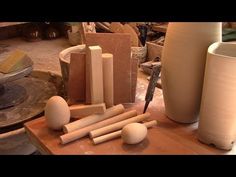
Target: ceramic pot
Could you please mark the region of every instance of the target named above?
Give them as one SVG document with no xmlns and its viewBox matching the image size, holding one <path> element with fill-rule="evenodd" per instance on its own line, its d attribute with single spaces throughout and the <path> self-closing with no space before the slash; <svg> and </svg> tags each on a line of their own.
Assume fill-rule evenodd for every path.
<svg viewBox="0 0 236 177">
<path fill-rule="evenodd" d="M 199 140 L 208 144 L 213 144 L 219 148 L 228 150 L 232 148 L 233 143 L 236 137 L 236 43 L 222 43 L 218 42 L 211 45 L 208 50 L 207 58 L 204 81 L 202 97 L 200 112 L 200 117 L 199 121 L 198 136 Z"/>
<path fill-rule="evenodd" d="M 168 117 L 173 120 L 178 122 L 185 123 L 192 123 L 197 121 L 199 113 L 202 90 L 206 57 L 208 47 L 214 42 L 221 41 L 222 39 L 222 27 L 221 23 L 213 22 L 187 22 L 181 23 L 177 22 L 175 23 L 169 23 L 166 35 L 162 56 L 162 70 L 161 77 L 164 101 L 165 105 L 165 112 Z"/>
</svg>

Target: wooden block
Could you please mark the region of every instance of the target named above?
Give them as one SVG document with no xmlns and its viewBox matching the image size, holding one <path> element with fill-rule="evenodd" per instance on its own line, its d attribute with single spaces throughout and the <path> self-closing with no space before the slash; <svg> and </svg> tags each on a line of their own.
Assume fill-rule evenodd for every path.
<svg viewBox="0 0 236 177">
<path fill-rule="evenodd" d="M 124 25 L 123 25 L 119 22 L 113 22 L 109 25 L 111 26 L 109 27 L 112 32 L 117 33 L 124 33 Z"/>
<path fill-rule="evenodd" d="M 91 46 L 92 45 L 99 45 L 102 49 L 104 54 L 105 53 L 112 53 L 113 55 L 113 68 L 114 74 L 113 72 L 114 80 L 114 104 L 127 103 L 128 103 L 132 102 L 131 95 L 131 47 L 130 36 L 129 34 L 111 33 L 87 33 L 86 36 L 86 44 Z"/>
<path fill-rule="evenodd" d="M 88 116 L 92 114 L 101 114 L 105 112 L 106 108 L 105 104 L 103 103 L 99 104 L 87 105 L 73 105 L 69 107 L 70 109 L 70 113 L 71 117 L 75 118 L 79 118 Z"/>
<path fill-rule="evenodd" d="M 104 88 L 104 101 L 106 105 L 107 108 L 114 106 L 114 95 L 113 88 L 114 90 L 113 83 L 113 55 L 109 53 L 104 53 L 103 55 L 102 53 L 103 65 L 103 80 Z"/>
<path fill-rule="evenodd" d="M 128 24 L 125 24 L 123 28 L 124 29 L 124 33 L 127 33 L 131 35 L 131 46 L 135 47 L 139 46 L 139 39 L 137 34 L 133 28 Z"/>
<path fill-rule="evenodd" d="M 102 103 L 104 102 L 103 85 L 103 70 L 102 63 L 103 65 L 102 58 L 102 51 L 101 47 L 97 46 L 88 46 L 87 51 L 87 59 L 89 62 L 89 69 L 88 67 L 89 73 L 90 92 L 91 96 L 91 103 L 94 104 Z"/>
<path fill-rule="evenodd" d="M 13 53 L 0 63 L 0 72 L 5 73 L 5 74 L 13 72 L 22 70 L 33 65 L 33 63 L 29 56 L 25 53 L 23 51 L 17 50 L 13 52 Z"/>
<path fill-rule="evenodd" d="M 69 71 L 68 90 L 68 98 L 70 103 L 73 104 L 77 102 L 85 102 L 85 95 L 86 97 L 85 90 L 85 83 L 86 85 L 85 72 L 86 67 L 85 64 L 86 54 L 84 53 L 71 53 L 70 62 L 69 68 L 70 67 Z"/>
<path fill-rule="evenodd" d="M 147 46 L 147 57 L 148 61 L 151 61 L 158 57 L 161 58 L 162 50 L 163 50 L 163 46 L 150 42 L 146 42 Z"/>
</svg>

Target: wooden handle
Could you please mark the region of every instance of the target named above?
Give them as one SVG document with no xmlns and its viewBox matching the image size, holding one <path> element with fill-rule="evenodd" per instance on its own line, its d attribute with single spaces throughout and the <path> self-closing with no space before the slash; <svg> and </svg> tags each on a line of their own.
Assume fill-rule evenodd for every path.
<svg viewBox="0 0 236 177">
<path fill-rule="evenodd" d="M 104 142 L 120 137 L 121 135 L 122 130 L 119 130 L 114 132 L 98 137 L 92 139 L 92 140 L 95 145 L 100 143 Z M 154 121 L 151 121 L 143 123 L 147 128 L 149 128 L 155 125 L 157 125 L 157 121 L 156 120 L 152 120 Z"/>
<path fill-rule="evenodd" d="M 139 115 L 135 117 L 133 117 L 129 119 L 119 122 L 106 126 L 105 127 L 94 130 L 89 133 L 90 137 L 93 138 L 109 133 L 122 128 L 126 125 L 130 123 L 139 122 L 150 117 L 150 113 L 147 112 L 147 113 Z"/>
<path fill-rule="evenodd" d="M 76 130 L 87 126 L 98 122 L 109 118 L 115 116 L 124 112 L 124 106 L 121 104 L 114 106 L 106 110 L 104 114 L 94 114 L 81 119 L 68 124 L 63 126 L 63 131 L 66 133 L 68 133 Z"/>
<path fill-rule="evenodd" d="M 73 141 L 83 137 L 89 134 L 90 131 L 106 126 L 120 121 L 137 115 L 137 111 L 135 110 L 131 110 L 133 111 L 126 112 L 122 114 L 116 116 L 105 120 L 97 123 L 72 132 L 65 134 L 61 136 L 60 135 L 60 140 L 62 144 L 65 144 Z"/>
<path fill-rule="evenodd" d="M 100 114 L 105 112 L 106 110 L 106 108 L 105 103 L 101 103 L 101 104 L 84 105 L 73 105 L 69 107 L 70 111 L 71 117 L 75 118 L 79 118 L 88 116 L 92 114 Z"/>
<path fill-rule="evenodd" d="M 21 134 L 25 133 L 25 128 L 24 127 L 16 130 L 15 130 L 0 134 L 0 140 L 8 138 Z"/>
</svg>

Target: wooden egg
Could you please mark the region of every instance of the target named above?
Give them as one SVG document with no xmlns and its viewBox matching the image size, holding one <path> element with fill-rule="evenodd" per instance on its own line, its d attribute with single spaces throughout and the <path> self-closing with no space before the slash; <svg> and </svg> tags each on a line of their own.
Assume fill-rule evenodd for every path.
<svg viewBox="0 0 236 177">
<path fill-rule="evenodd" d="M 69 107 L 65 100 L 62 97 L 58 96 L 52 96 L 48 101 L 45 108 L 45 116 L 46 122 L 49 128 L 53 129 L 54 130 L 61 130 L 63 126 L 64 125 L 69 123 L 70 119 L 70 112 Z"/>
<path fill-rule="evenodd" d="M 135 144 L 139 143 L 143 140 L 144 140 L 147 135 L 147 127 L 145 125 L 138 123 L 131 123 L 129 124 L 124 127 L 123 128 L 121 133 L 121 137 L 122 137 L 124 143 L 129 144 Z"/>
</svg>

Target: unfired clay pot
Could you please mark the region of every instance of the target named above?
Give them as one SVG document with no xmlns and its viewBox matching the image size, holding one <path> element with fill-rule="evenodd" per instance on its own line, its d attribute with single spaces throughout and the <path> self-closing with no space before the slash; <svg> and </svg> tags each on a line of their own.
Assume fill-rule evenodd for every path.
<svg viewBox="0 0 236 177">
<path fill-rule="evenodd" d="M 207 49 L 213 42 L 221 41 L 222 37 L 221 36 L 222 32 L 221 23 L 213 22 L 186 22 L 182 23 L 177 22 L 173 23 L 169 23 L 167 31 L 163 50 L 162 55 L 162 72 L 161 77 L 163 93 L 166 115 L 171 119 L 178 122 L 185 123 L 192 123 L 197 121 L 199 113 L 202 90 Z"/>
<path fill-rule="evenodd" d="M 204 81 L 202 97 L 199 122 L 198 137 L 202 142 L 209 144 L 213 144 L 219 148 L 228 150 L 232 148 L 233 143 L 236 137 L 236 43 L 222 43 L 218 42 L 211 45 L 208 50 L 207 58 Z"/>
</svg>

